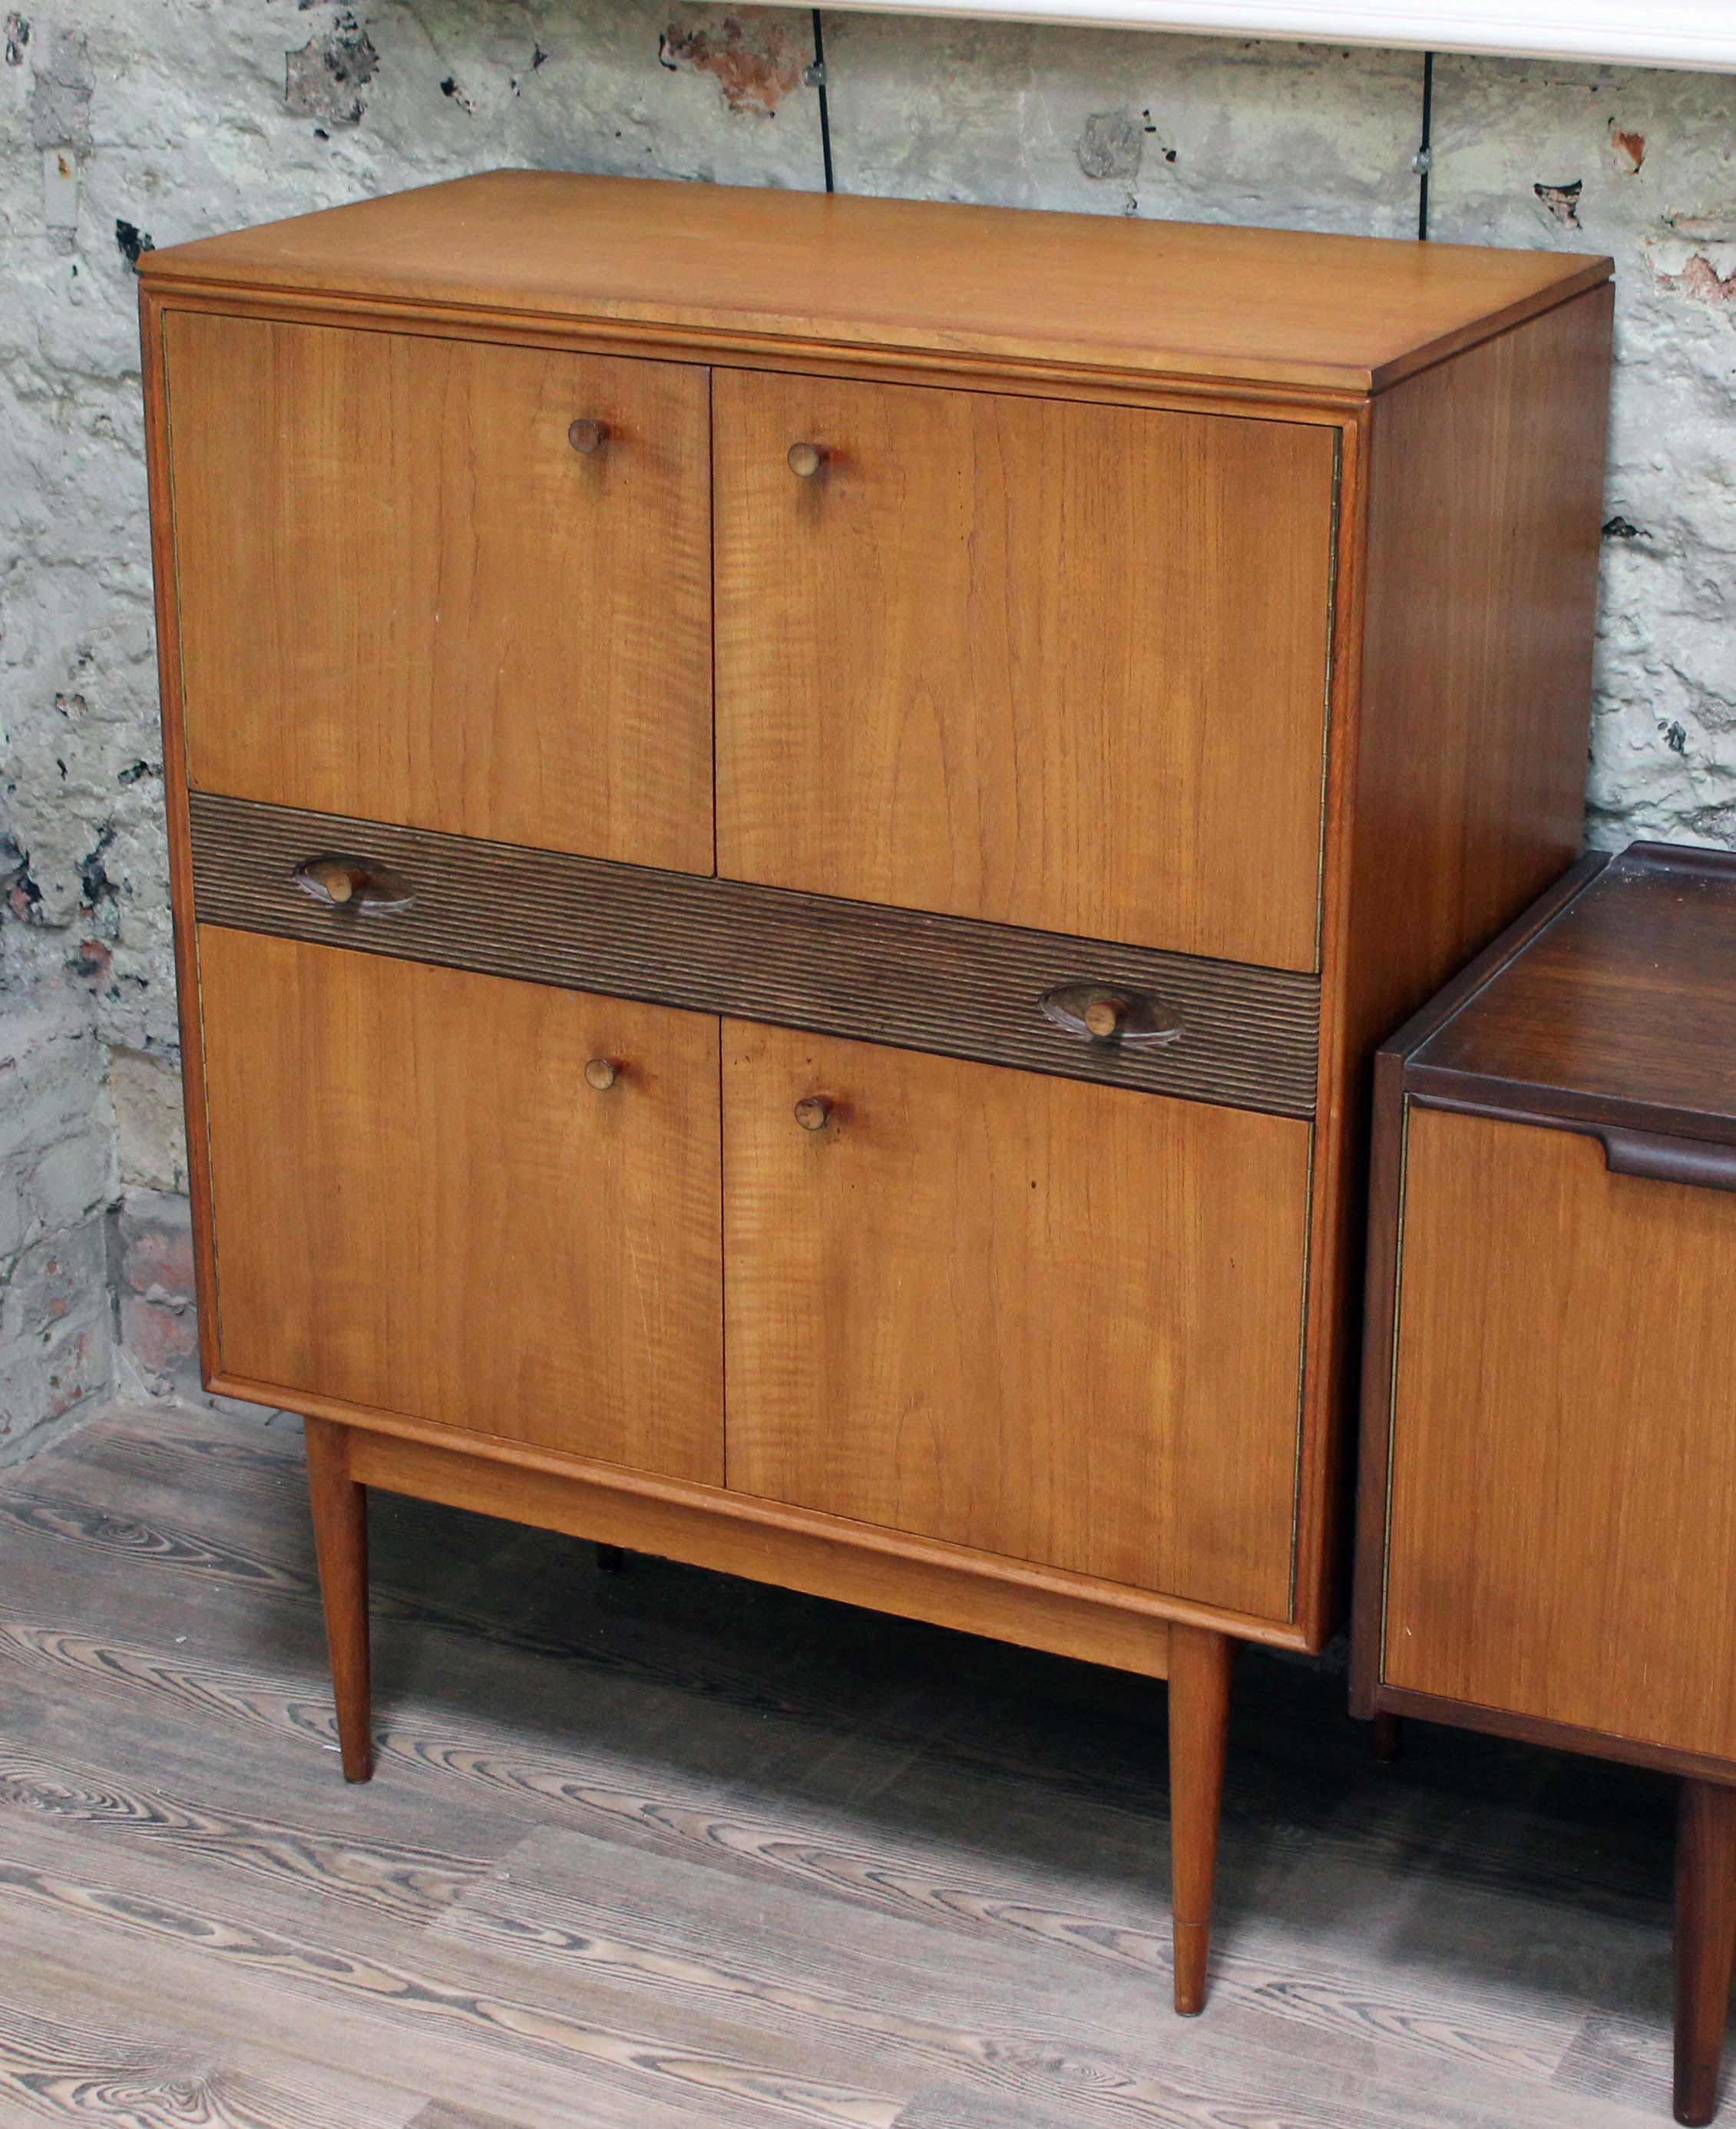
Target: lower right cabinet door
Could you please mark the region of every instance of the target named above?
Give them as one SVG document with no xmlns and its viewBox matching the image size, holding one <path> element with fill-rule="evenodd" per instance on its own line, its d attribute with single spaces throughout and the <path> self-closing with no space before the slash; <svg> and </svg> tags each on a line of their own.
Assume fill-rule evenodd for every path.
<svg viewBox="0 0 1736 2129">
<path fill-rule="evenodd" d="M 1276 1620 L 1290 1614 L 1309 1198 L 1309 1126 L 1300 1121 L 727 1021 L 723 1063 L 727 1484 L 745 1493 Z"/>
<path fill-rule="evenodd" d="M 1608 1171 L 1600 1141 L 1580 1133 L 1412 1105 L 1406 1121 L 1381 1676 L 1391 1686 L 1681 1750 L 1736 1759 L 1736 1403 L 1730 1330 L 1736 1303 L 1736 1194 Z"/>
</svg>

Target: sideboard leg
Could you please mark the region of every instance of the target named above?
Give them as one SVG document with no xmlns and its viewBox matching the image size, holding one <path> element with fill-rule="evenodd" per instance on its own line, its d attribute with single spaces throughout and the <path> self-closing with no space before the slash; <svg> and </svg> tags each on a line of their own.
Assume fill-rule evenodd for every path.
<svg viewBox="0 0 1736 2129">
<path fill-rule="evenodd" d="M 595 1561 L 598 1569 L 606 1572 L 621 1572 L 625 1567 L 625 1555 L 622 1548 L 610 1544 L 598 1542 L 595 1546 Z"/>
<path fill-rule="evenodd" d="M 349 1782 L 366 1781 L 373 1771 L 368 1584 L 367 1489 L 349 1476 L 347 1428 L 309 1417 L 304 1422 L 310 1499 L 334 1693 L 343 1774 Z"/>
<path fill-rule="evenodd" d="M 1688 1778 L 1681 1783 L 1675 1876 L 1675 2115 L 1681 2124 L 1710 2123 L 1717 2109 L 1719 2070 L 1736 1952 L 1736 1789 Z"/>
<path fill-rule="evenodd" d="M 1402 1733 L 1402 1718 L 1393 1712 L 1383 1710 L 1375 1713 L 1372 1722 L 1372 1746 L 1375 1760 L 1382 1764 L 1390 1764 L 1398 1756 Z"/>
<path fill-rule="evenodd" d="M 1198 2013 L 1204 2008 L 1228 1727 L 1233 1643 L 1228 1636 L 1206 1629 L 1172 1623 L 1170 1631 L 1169 1722 L 1172 1856 L 1175 2008 L 1185 2016 Z"/>
</svg>

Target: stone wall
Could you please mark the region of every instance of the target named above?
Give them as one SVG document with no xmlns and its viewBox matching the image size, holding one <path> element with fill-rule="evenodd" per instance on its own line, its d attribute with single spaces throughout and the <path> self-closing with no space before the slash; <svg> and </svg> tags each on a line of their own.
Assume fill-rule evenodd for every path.
<svg viewBox="0 0 1736 2129">
<path fill-rule="evenodd" d="M 58 1269 L 39 1278 L 8 1245 L 0 1196 L 0 1377 L 21 1424 L 131 1369 L 132 1384 L 188 1384 L 193 1329 L 184 1254 L 169 1239 L 184 1214 L 136 358 L 133 266 L 141 248 L 505 162 L 810 188 L 824 182 L 808 12 L 587 0 L 70 0 L 4 15 L 0 50 L 0 1007 L 23 1034 L 0 1053 L 0 1103 L 23 1087 L 3 1128 L 50 1145 L 112 1145 L 108 1260 L 85 1245 L 90 1210 L 62 1198 L 14 1216 L 26 1254 L 48 1242 Z M 1736 148 L 1731 78 L 1444 57 L 1436 64 L 1431 227 L 1435 237 L 1615 255 L 1619 341 L 1587 831 L 1605 846 L 1638 833 L 1736 845 L 1736 650 L 1726 611 L 1736 529 Z M 1422 60 L 1389 52 L 833 14 L 823 18 L 836 179 L 841 189 L 1409 236 L 1416 229 Z M 14 1160 L 0 1136 L 0 1193 L 14 1188 Z M 88 1336 L 75 1365 L 41 1360 Z M 70 1064 L 42 1047 L 60 1026 Z"/>
</svg>

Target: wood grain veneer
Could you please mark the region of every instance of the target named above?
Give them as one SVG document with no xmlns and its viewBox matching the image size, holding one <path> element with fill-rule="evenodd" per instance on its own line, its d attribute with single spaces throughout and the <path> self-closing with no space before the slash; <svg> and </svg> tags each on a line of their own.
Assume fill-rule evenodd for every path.
<svg viewBox="0 0 1736 2129">
<path fill-rule="evenodd" d="M 715 378 L 718 868 L 769 884 L 1297 969 L 1315 969 L 1337 440 L 1319 426 L 737 371 Z M 804 439 L 825 454 L 812 478 L 793 478 L 785 452 Z"/>
<path fill-rule="evenodd" d="M 217 1307 L 219 1365 L 224 1372 L 517 1440 L 713 1483 L 723 1477 L 717 1022 L 703 1016 L 202 926 L 198 940 L 212 1193 L 218 1241 Z M 597 1055 L 618 1061 L 618 1083 L 603 1093 L 586 1086 L 583 1067 Z"/>
<path fill-rule="evenodd" d="M 1346 893 L 1336 979 L 1345 987 L 1347 1052 L 1360 1060 L 1566 869 L 1581 847 L 1613 295 L 1603 288 L 1382 394 L 1370 412 L 1364 538 L 1367 555 L 1352 787 L 1339 823 L 1354 822 L 1354 850 L 1334 854 Z"/>
<path fill-rule="evenodd" d="M 1317 1063 L 1318 982 L 1306 975 L 1214 961 L 546 853 L 195 793 L 190 802 L 194 894 L 203 920 L 369 953 L 416 959 L 1009 1064 L 1304 1117 L 1312 1113 Z M 1152 999 L 1181 1031 L 1174 1042 L 1093 1041 L 1045 1017 L 1039 1002 L 1053 988 L 1084 983 Z M 402 911 L 322 906 L 294 885 L 295 866 L 325 850 L 357 855 L 402 878 L 414 898 Z"/>
<path fill-rule="evenodd" d="M 1705 1421 L 1727 1398 L 1727 1352 L 1702 1329 L 1723 1312 L 1736 1274 L 1736 1198 L 1608 1174 L 1602 1147 L 1588 1136 L 1437 1111 L 1413 1100 L 1408 1117 L 1381 1678 L 1395 1686 L 1736 1760 L 1736 1671 L 1729 1660 L 1729 1560 L 1736 1555 L 1736 1433 Z"/>
<path fill-rule="evenodd" d="M 193 787 L 708 873 L 713 866 L 708 383 L 702 368 L 174 312 L 165 317 L 184 714 L 188 777 Z M 608 441 L 589 455 L 571 448 L 566 432 L 576 417 L 601 418 Z"/>
<path fill-rule="evenodd" d="M 1683 1136 L 1710 1145 L 1736 1145 L 1731 1060 L 1736 1054 L 1736 869 L 1726 854 L 1639 843 L 1611 862 L 1594 890 L 1579 897 L 1468 1012 L 1454 1015 L 1415 1045 L 1410 1063 L 1415 1087 L 1607 1126 Z"/>
<path fill-rule="evenodd" d="M 1272 1618 L 1289 1612 L 1309 1138 L 1306 1126 L 726 1022 L 723 1054 L 728 1475 L 738 1490 Z M 819 1093 L 832 1111 L 822 1131 L 799 1128 L 794 1105 Z"/>
<path fill-rule="evenodd" d="M 149 289 L 305 292 L 389 307 L 491 308 L 742 345 L 779 337 L 861 350 L 917 350 L 1005 364 L 1059 360 L 1100 369 L 1281 383 L 1362 397 L 1610 277 L 1608 259 L 1065 214 L 522 171 L 498 171 L 145 254 L 139 270 Z"/>
</svg>

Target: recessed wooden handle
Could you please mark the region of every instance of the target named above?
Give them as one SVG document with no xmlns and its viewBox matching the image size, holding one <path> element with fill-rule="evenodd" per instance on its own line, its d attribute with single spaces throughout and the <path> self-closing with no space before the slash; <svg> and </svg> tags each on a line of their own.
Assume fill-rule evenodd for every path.
<svg viewBox="0 0 1736 2129">
<path fill-rule="evenodd" d="M 1176 1007 L 1153 993 L 1121 988 L 1113 984 L 1071 981 L 1045 991 L 1037 1003 L 1045 1018 L 1071 1036 L 1095 1043 L 1110 1043 L 1129 1048 L 1176 1044 L 1183 1038 L 1184 1030 Z"/>
<path fill-rule="evenodd" d="M 584 1076 L 588 1084 L 596 1091 L 607 1091 L 617 1083 L 619 1068 L 614 1060 L 603 1057 L 589 1060 L 584 1069 Z"/>
<path fill-rule="evenodd" d="M 1736 1146 L 1612 1126 L 1598 1126 L 1595 1134 L 1602 1141 L 1609 1173 L 1724 1191 L 1736 1191 Z"/>
<path fill-rule="evenodd" d="M 415 899 L 408 883 L 389 868 L 353 853 L 327 850 L 311 855 L 293 868 L 292 884 L 322 906 L 377 915 L 409 909 Z"/>
<path fill-rule="evenodd" d="M 824 1128 L 832 1112 L 833 1103 L 825 1096 L 813 1095 L 799 1099 L 794 1106 L 794 1113 L 796 1122 L 805 1131 L 818 1131 Z"/>
<path fill-rule="evenodd" d="M 825 448 L 805 441 L 791 445 L 786 455 L 789 469 L 800 479 L 811 479 L 818 474 L 827 456 Z"/>
<path fill-rule="evenodd" d="M 300 876 L 311 888 L 335 906 L 347 903 L 364 882 L 366 875 L 359 874 L 349 862 L 336 858 L 314 860 L 304 868 Z"/>
<path fill-rule="evenodd" d="M 569 443 L 575 450 L 586 455 L 595 454 L 608 439 L 609 434 L 606 423 L 590 418 L 579 418 L 572 422 L 568 431 Z"/>
</svg>

